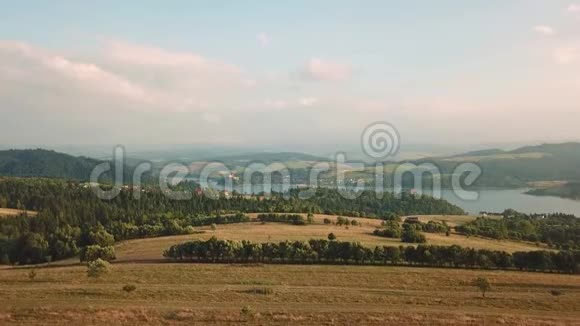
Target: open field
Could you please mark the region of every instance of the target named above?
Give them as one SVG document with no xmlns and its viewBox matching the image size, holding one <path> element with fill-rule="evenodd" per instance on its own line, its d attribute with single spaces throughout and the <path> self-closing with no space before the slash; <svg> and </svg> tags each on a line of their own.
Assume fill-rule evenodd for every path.
<svg viewBox="0 0 580 326">
<path fill-rule="evenodd" d="M 0 208 L 0 218 L 3 217 L 7 217 L 19 215 L 25 213 L 29 215 L 29 216 L 33 216 L 37 215 L 37 212 L 31 211 L 20 210 L 14 209 L 4 208 Z"/>
<path fill-rule="evenodd" d="M 355 218 L 362 225 L 349 227 L 323 224 L 323 219 L 328 218 L 335 221 L 337 216 L 315 215 L 315 224 L 299 226 L 279 223 L 268 223 L 262 224 L 258 222 L 218 225 L 216 230 L 212 231 L 210 227 L 202 227 L 197 229 L 207 231 L 201 234 L 196 234 L 132 240 L 119 243 L 116 249 L 118 261 L 140 261 L 161 259 L 164 250 L 175 244 L 194 239 L 202 239 L 206 240 L 214 236 L 220 239 L 239 240 L 250 240 L 256 242 L 277 242 L 287 240 L 304 240 L 326 238 L 329 233 L 334 233 L 340 241 L 358 241 L 366 246 L 373 247 L 377 245 L 383 245 L 398 246 L 402 244 L 399 239 L 385 238 L 372 235 L 373 230 L 381 225 L 381 220 L 361 218 Z M 465 247 L 470 247 L 480 249 L 502 250 L 507 252 L 540 250 L 535 244 L 506 240 L 485 239 L 477 237 L 468 237 L 453 233 L 448 237 L 444 234 L 424 233 L 427 239 L 427 244 L 440 245 L 450 245 L 455 244 Z M 434 220 L 445 220 L 453 224 L 463 223 L 475 217 L 465 216 L 421 216 L 421 221 Z M 258 214 L 247 214 L 252 218 Z"/>
<path fill-rule="evenodd" d="M 37 278 L 31 282 L 27 276 L 29 269 L 19 268 L 0 269 L 0 324 L 38 323 L 47 324 L 188 324 L 211 323 L 226 325 L 246 324 L 331 324 L 335 325 L 438 324 L 579 325 L 580 321 L 580 276 L 520 272 L 362 266 L 234 265 L 221 265 L 173 263 L 151 264 L 113 264 L 111 273 L 96 280 L 88 280 L 84 266 L 48 267 L 37 269 Z M 477 276 L 489 278 L 493 288 L 484 299 L 470 283 Z M 124 293 L 121 288 L 127 284 L 134 284 L 138 288 L 132 294 Z M 241 313 L 241 308 L 247 304 L 256 315 L 250 316 Z M 551 295 L 551 290 L 561 290 L 560 296 Z"/>
</svg>

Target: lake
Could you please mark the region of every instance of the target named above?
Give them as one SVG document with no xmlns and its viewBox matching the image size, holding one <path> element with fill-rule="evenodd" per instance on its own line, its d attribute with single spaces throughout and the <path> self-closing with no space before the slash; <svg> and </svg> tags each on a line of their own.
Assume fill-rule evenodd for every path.
<svg viewBox="0 0 580 326">
<path fill-rule="evenodd" d="M 479 190 L 479 199 L 475 201 L 466 201 L 458 198 L 452 190 L 442 190 L 442 198 L 462 208 L 472 214 L 477 214 L 482 211 L 493 212 L 502 212 L 506 209 L 510 208 L 525 213 L 554 213 L 558 212 L 572 214 L 580 217 L 580 201 L 546 196 L 535 196 L 524 194 L 530 189 L 515 189 L 505 190 L 490 189 L 486 190 Z"/>
</svg>

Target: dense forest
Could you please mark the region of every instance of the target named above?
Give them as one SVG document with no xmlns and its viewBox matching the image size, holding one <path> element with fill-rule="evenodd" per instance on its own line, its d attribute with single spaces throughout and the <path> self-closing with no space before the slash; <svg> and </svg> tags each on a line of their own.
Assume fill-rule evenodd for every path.
<svg viewBox="0 0 580 326">
<path fill-rule="evenodd" d="M 36 211 L 39 215 L 32 217 L 24 215 L 0 219 L 0 258 L 1 262 L 37 263 L 50 260 L 55 260 L 76 255 L 82 247 L 93 245 L 107 246 L 116 241 L 135 238 L 191 233 L 194 226 L 216 223 L 230 223 L 247 221 L 244 212 L 320 213 L 349 216 L 385 217 L 394 215 L 425 214 L 464 214 L 463 210 L 443 200 L 405 193 L 400 196 L 386 193 L 379 200 L 372 191 L 363 191 L 354 199 L 345 199 L 338 190 L 316 188 L 313 198 L 301 199 L 302 190 L 294 189 L 286 196 L 274 193 L 271 197 L 239 195 L 227 196 L 223 194 L 217 199 L 201 194 L 193 194 L 190 200 L 171 200 L 157 188 L 152 187 L 139 189 L 141 199 L 135 199 L 133 191 L 129 188 L 122 190 L 120 195 L 111 200 L 100 200 L 85 184 L 52 179 L 0 178 L 0 208 L 11 208 Z"/>
<path fill-rule="evenodd" d="M 515 269 L 534 271 L 557 271 L 565 273 L 577 273 L 580 262 L 580 252 L 562 251 L 558 252 L 538 251 L 509 253 L 482 249 L 478 250 L 456 246 L 435 246 L 431 245 L 405 246 L 377 246 L 373 248 L 366 247 L 357 242 L 346 242 L 321 239 L 312 239 L 308 241 L 285 241 L 277 243 L 255 243 L 248 241 L 219 240 L 214 237 L 206 241 L 201 240 L 191 241 L 172 246 L 164 252 L 164 256 L 173 260 L 214 263 L 289 263 L 312 264 L 350 264 L 395 265 L 407 264 L 420 266 L 466 268 L 507 269 Z"/>
</svg>

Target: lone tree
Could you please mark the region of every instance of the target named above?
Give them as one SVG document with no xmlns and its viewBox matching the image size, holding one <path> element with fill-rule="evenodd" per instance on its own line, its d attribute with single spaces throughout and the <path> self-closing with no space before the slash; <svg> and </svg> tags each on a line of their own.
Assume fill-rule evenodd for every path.
<svg viewBox="0 0 580 326">
<path fill-rule="evenodd" d="M 332 241 L 336 240 L 336 237 L 334 233 L 329 233 L 328 236 L 328 240 Z"/>
<path fill-rule="evenodd" d="M 491 285 L 487 278 L 481 277 L 477 277 L 473 282 L 476 287 L 481 291 L 482 295 L 482 297 L 485 297 L 486 292 L 490 290 L 491 290 Z"/>
</svg>

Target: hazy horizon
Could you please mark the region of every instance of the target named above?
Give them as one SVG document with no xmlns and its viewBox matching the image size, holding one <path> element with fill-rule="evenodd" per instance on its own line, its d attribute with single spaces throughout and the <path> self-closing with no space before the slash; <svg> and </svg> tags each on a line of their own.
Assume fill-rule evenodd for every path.
<svg viewBox="0 0 580 326">
<path fill-rule="evenodd" d="M 526 145 L 580 140 L 580 34 L 580 8 L 571 1 L 482 1 L 465 3 L 447 0 L 430 3 L 373 1 L 364 3 L 327 1 L 284 4 L 252 3 L 146 2 L 138 6 L 108 1 L 90 4 L 71 1 L 0 4 L 0 111 L 6 122 L 0 130 L 0 143 L 7 146 L 42 144 L 46 147 L 123 144 L 131 148 L 139 145 L 167 147 L 180 144 L 291 149 L 305 151 L 357 146 L 364 128 L 377 121 L 388 121 L 399 131 L 402 151 L 412 150 L 413 144 L 478 148 Z"/>
</svg>

